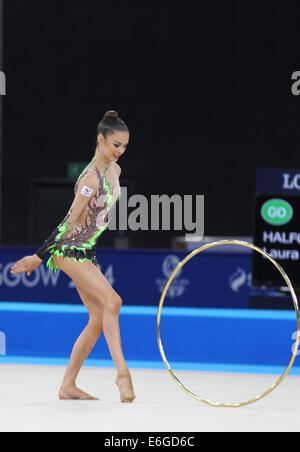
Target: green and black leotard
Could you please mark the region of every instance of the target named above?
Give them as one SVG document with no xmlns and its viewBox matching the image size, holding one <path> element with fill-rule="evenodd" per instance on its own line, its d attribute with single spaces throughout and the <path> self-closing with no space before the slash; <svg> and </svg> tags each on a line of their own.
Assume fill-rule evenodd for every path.
<svg viewBox="0 0 300 452">
<path fill-rule="evenodd" d="M 93 160 L 83 171 L 78 178 L 74 188 L 75 198 L 71 207 L 68 213 L 64 219 L 43 244 L 36 253 L 43 261 L 48 251 L 51 255 L 47 262 L 47 266 L 56 272 L 57 268 L 52 257 L 56 255 L 66 257 L 73 260 L 82 262 L 89 259 L 93 264 L 98 265 L 96 254 L 96 246 L 98 238 L 107 227 L 109 222 L 108 213 L 120 196 L 120 188 L 119 184 L 112 192 L 106 179 L 107 166 L 102 175 Z M 92 174 L 97 176 L 99 182 L 96 194 L 89 186 L 89 182 Z"/>
</svg>

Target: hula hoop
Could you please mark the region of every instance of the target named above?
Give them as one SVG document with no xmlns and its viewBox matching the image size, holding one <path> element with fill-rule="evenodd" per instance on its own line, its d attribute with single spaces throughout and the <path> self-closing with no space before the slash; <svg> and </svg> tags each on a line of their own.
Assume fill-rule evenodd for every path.
<svg viewBox="0 0 300 452">
<path fill-rule="evenodd" d="M 168 281 L 162 294 L 158 308 L 157 319 L 157 339 L 160 352 L 165 365 L 171 376 L 179 386 L 182 389 L 190 396 L 202 403 L 215 407 L 232 408 L 236 408 L 246 406 L 259 401 L 268 395 L 278 387 L 286 377 L 293 365 L 297 356 L 300 342 L 300 321 L 298 300 L 295 292 L 290 280 L 285 272 L 279 264 L 266 252 L 260 248 L 250 243 L 237 240 L 222 240 L 222 241 L 210 243 L 203 246 L 189 254 L 175 269 Z M 285 371 L 276 382 L 263 393 L 252 399 L 240 402 L 224 403 L 211 401 L 195 394 L 185 387 L 173 372 L 166 357 L 162 343 L 160 331 L 161 315 L 163 305 L 168 289 L 176 275 L 185 264 L 195 256 L 204 251 L 210 248 L 223 245 L 230 245 L 228 244 L 247 247 L 265 256 L 277 269 L 283 277 L 287 285 L 293 300 L 294 307 L 296 315 L 297 329 L 296 341 L 293 350 L 292 357 Z"/>
</svg>

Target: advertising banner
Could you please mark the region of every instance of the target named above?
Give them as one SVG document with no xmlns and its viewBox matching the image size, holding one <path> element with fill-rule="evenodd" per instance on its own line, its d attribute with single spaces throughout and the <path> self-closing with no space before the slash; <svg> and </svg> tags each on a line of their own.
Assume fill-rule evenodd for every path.
<svg viewBox="0 0 300 452">
<path fill-rule="evenodd" d="M 216 253 L 207 255 L 203 254 L 200 258 L 194 258 L 179 272 L 168 290 L 164 306 L 201 307 L 248 308 L 251 277 L 251 255 L 230 254 L 222 255 Z M 112 286 L 116 290 L 123 300 L 123 305 L 148 306 L 158 306 L 162 292 L 168 280 L 176 267 L 185 257 L 187 253 L 183 251 L 165 250 L 123 250 L 97 249 L 97 256 L 102 272 Z M 0 248 L 0 301 L 77 304 L 82 303 L 73 281 L 61 271 L 54 273 L 46 266 L 46 260 L 29 276 L 25 273 L 11 275 L 10 270 L 13 263 L 26 255 L 33 254 L 36 250 L 16 248 Z"/>
</svg>

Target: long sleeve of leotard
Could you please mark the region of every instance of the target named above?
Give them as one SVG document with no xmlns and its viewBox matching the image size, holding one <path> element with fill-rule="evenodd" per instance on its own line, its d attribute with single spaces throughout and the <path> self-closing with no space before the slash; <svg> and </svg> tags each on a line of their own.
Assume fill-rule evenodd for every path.
<svg viewBox="0 0 300 452">
<path fill-rule="evenodd" d="M 96 175 L 92 173 L 89 173 L 81 179 L 73 202 L 68 213 L 64 219 L 45 241 L 35 254 L 41 259 L 43 260 L 52 247 L 54 247 L 60 242 L 67 238 L 73 231 L 77 220 L 83 211 L 94 196 L 99 185 L 99 182 Z"/>
</svg>

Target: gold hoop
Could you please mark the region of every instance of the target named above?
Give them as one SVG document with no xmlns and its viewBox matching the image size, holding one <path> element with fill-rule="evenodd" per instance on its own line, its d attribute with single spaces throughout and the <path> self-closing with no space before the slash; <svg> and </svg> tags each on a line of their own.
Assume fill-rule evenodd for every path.
<svg viewBox="0 0 300 452">
<path fill-rule="evenodd" d="M 277 388 L 287 375 L 292 367 L 298 353 L 300 338 L 300 321 L 298 301 L 293 287 L 290 280 L 285 272 L 282 268 L 270 255 L 260 248 L 250 243 L 236 240 L 224 240 L 207 244 L 189 254 L 176 268 L 169 279 L 163 292 L 160 300 L 157 317 L 157 337 L 159 349 L 163 360 L 171 376 L 179 386 L 182 389 L 190 396 L 203 403 L 214 407 L 235 408 L 246 406 L 259 401 L 268 395 Z M 230 403 L 226 403 L 214 402 L 198 396 L 186 388 L 174 374 L 166 358 L 161 339 L 160 329 L 161 315 L 163 305 L 168 289 L 179 270 L 191 259 L 198 254 L 212 247 L 229 244 L 244 246 L 258 252 L 267 258 L 276 267 L 283 277 L 288 287 L 293 300 L 297 323 L 297 336 L 291 360 L 285 371 L 277 381 L 268 389 L 263 394 L 259 395 L 253 399 L 242 402 Z"/>
</svg>

